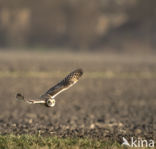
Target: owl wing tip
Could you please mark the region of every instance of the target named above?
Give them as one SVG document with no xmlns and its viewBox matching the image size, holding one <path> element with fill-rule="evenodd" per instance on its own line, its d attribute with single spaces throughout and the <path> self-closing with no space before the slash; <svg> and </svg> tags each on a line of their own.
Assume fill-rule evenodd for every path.
<svg viewBox="0 0 156 149">
<path fill-rule="evenodd" d="M 80 68 L 78 69 L 74 70 L 76 71 L 71 72 L 71 76 L 75 77 L 75 79 L 76 77 L 78 81 L 79 79 L 83 74 L 83 70 Z"/>
<path fill-rule="evenodd" d="M 24 100 L 24 96 L 20 93 L 17 93 L 16 95 L 16 99 L 20 100 Z"/>
<path fill-rule="evenodd" d="M 83 69 L 79 68 L 74 71 L 74 72 L 78 73 L 81 77 L 83 74 Z"/>
<path fill-rule="evenodd" d="M 74 84 L 78 81 L 83 74 L 83 70 L 80 68 L 78 69 L 77 69 L 73 71 L 66 77 L 65 82 L 65 83 L 69 85 Z"/>
</svg>

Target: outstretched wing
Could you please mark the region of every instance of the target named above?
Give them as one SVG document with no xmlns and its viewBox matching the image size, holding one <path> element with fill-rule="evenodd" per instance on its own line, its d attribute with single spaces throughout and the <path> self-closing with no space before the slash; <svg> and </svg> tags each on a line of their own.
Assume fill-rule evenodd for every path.
<svg viewBox="0 0 156 149">
<path fill-rule="evenodd" d="M 44 103 L 45 103 L 45 100 L 39 99 L 34 100 L 36 99 L 25 99 L 23 95 L 19 93 L 17 93 L 16 98 L 18 100 L 22 100 L 27 103 L 30 104 Z"/>
<path fill-rule="evenodd" d="M 41 98 L 45 98 L 47 96 L 51 96 L 51 98 L 55 98 L 57 95 L 66 90 L 72 86 L 76 83 L 77 83 L 77 82 L 83 74 L 83 73 L 82 69 L 76 69 L 67 76 L 60 82 L 48 90 L 45 94 L 41 96 Z"/>
</svg>

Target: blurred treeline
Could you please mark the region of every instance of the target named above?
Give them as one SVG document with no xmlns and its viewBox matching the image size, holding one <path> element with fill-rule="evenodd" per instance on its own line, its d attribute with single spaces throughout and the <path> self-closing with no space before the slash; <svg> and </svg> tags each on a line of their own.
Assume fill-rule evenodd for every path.
<svg viewBox="0 0 156 149">
<path fill-rule="evenodd" d="M 82 49 L 113 49 L 123 50 L 136 49 L 140 50 L 146 47 L 149 49 L 154 49 L 156 46 L 156 0 L 0 0 L 0 47 L 32 47 L 36 46 L 55 47 L 64 47 Z"/>
</svg>

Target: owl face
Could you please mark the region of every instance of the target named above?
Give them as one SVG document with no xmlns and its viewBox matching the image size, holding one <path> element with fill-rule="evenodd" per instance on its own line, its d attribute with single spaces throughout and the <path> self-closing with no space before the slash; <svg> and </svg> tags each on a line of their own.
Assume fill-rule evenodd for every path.
<svg viewBox="0 0 156 149">
<path fill-rule="evenodd" d="M 46 102 L 46 106 L 50 107 L 54 107 L 55 105 L 55 99 L 47 99 Z"/>
</svg>

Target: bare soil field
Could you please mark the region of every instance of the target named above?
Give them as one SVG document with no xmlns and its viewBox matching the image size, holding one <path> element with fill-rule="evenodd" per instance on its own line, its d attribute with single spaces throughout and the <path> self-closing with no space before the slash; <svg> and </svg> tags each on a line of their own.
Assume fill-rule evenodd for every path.
<svg viewBox="0 0 156 149">
<path fill-rule="evenodd" d="M 48 52 L 46 53 L 12 51 L 8 52 L 2 51 L 4 52 L 0 52 L 0 134 L 38 134 L 46 136 L 71 137 L 86 137 L 107 140 L 107 139 L 115 141 L 121 142 L 123 136 L 129 140 L 130 136 L 156 140 L 156 59 L 156 55 L 141 55 L 119 54 L 97 53 Z M 76 85 L 65 92 L 56 97 L 56 106 L 52 108 L 48 108 L 41 105 L 29 105 L 23 102 L 20 102 L 15 99 L 17 91 L 23 93 L 25 96 L 34 98 L 38 97 L 48 89 L 66 76 L 70 72 L 77 68 L 82 68 L 84 71 L 84 75 Z"/>
</svg>

